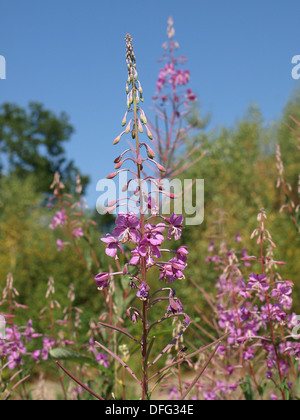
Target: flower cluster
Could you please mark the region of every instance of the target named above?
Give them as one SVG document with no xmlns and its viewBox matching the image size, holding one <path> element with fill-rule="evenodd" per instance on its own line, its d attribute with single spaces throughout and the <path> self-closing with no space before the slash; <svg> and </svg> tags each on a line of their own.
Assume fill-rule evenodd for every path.
<svg viewBox="0 0 300 420">
<path fill-rule="evenodd" d="M 181 174 L 201 160 L 205 153 L 195 156 L 201 145 L 195 141 L 187 147 L 186 140 L 194 131 L 198 130 L 205 125 L 205 122 L 195 119 L 192 110 L 197 100 L 197 95 L 188 87 L 190 80 L 190 70 L 185 68 L 184 65 L 187 61 L 186 57 L 176 55 L 180 45 L 175 40 L 175 30 L 173 20 L 171 16 L 168 21 L 167 35 L 169 40 L 163 44 L 164 53 L 162 58 L 157 60 L 164 65 L 160 68 L 156 88 L 156 92 L 153 98 L 156 117 L 156 123 L 150 123 L 153 134 L 153 138 L 154 150 L 157 152 L 160 164 L 166 169 L 165 173 L 156 172 L 157 177 L 164 178 L 174 178 Z M 180 156 L 177 150 L 181 150 Z M 192 117 L 189 121 L 188 117 Z M 162 125 L 160 128 L 160 121 Z"/>
<path fill-rule="evenodd" d="M 278 261 L 274 261 L 273 254 L 274 244 L 270 232 L 266 230 L 264 222 L 266 215 L 262 209 L 258 217 L 260 226 L 254 231 L 252 238 L 257 237 L 257 241 L 260 246 L 261 254 L 259 258 L 248 256 L 245 249 L 241 252 L 228 251 L 223 241 L 220 253 L 211 257 L 206 261 L 215 263 L 221 271 L 217 284 L 218 300 L 217 306 L 218 320 L 218 327 L 229 334 L 227 346 L 219 346 L 219 356 L 225 360 L 236 351 L 237 359 L 233 366 L 242 365 L 244 369 L 248 368 L 256 386 L 258 387 L 254 369 L 257 360 L 261 358 L 262 350 L 265 355 L 265 377 L 274 381 L 279 380 L 281 384 L 283 379 L 296 374 L 292 358 L 297 357 L 298 345 L 287 339 L 291 334 L 291 330 L 298 324 L 296 315 L 290 312 L 293 304 L 292 293 L 293 283 L 289 281 L 284 281 L 276 271 L 276 267 L 285 263 Z M 243 275 L 241 268 L 246 262 L 249 266 L 253 262 L 259 263 L 261 267 L 261 273 L 251 273 L 247 276 Z M 211 243 L 209 249 L 212 254 L 216 252 L 215 244 Z M 268 243 L 267 254 L 264 256 L 264 247 L 266 242 Z"/>
<path fill-rule="evenodd" d="M 150 355 L 148 348 L 149 344 L 148 339 L 149 330 L 155 325 L 171 317 L 184 317 L 184 326 L 179 337 L 192 321 L 185 313 L 182 303 L 176 296 L 176 290 L 165 287 L 157 291 L 153 291 L 147 277 L 148 271 L 156 269 L 160 280 L 169 283 L 184 279 L 188 250 L 184 245 L 174 250 L 164 247 L 165 240 L 173 240 L 177 241 L 182 237 L 183 221 L 183 215 L 172 214 L 169 218 L 159 215 L 159 208 L 154 197 L 148 194 L 149 189 L 143 187 L 150 182 L 155 184 L 159 194 L 164 192 L 163 183 L 157 178 L 147 176 L 144 171 L 144 164 L 151 165 L 161 173 L 165 173 L 165 168 L 154 160 L 155 154 L 152 149 L 147 143 L 140 141 L 140 137 L 145 130 L 149 140 L 153 139 L 145 114 L 140 105 L 143 100 L 143 91 L 139 81 L 136 66 L 136 60 L 130 35 L 126 35 L 126 59 L 128 70 L 128 79 L 126 84 L 127 102 L 128 109 L 122 122 L 126 129 L 115 139 L 114 144 L 118 144 L 124 135 L 131 135 L 131 140 L 135 140 L 135 147 L 126 150 L 115 160 L 117 172 L 108 175 L 107 179 L 113 179 L 121 172 L 128 172 L 133 176 L 128 184 L 124 186 L 123 191 L 127 191 L 130 183 L 136 186 L 132 194 L 128 196 L 127 212 L 120 212 L 116 218 L 114 230 L 100 240 L 106 244 L 106 254 L 117 262 L 122 254 L 130 252 L 131 256 L 124 268 L 115 272 L 101 272 L 94 277 L 99 290 L 108 289 L 113 280 L 117 276 L 128 276 L 131 289 L 135 290 L 136 296 L 141 303 L 142 309 L 132 307 L 127 310 L 127 315 L 135 323 L 140 319 L 143 329 L 142 337 L 140 342 L 143 360 L 142 398 L 146 398 L 148 386 L 148 359 Z M 150 325 L 149 312 L 153 305 L 167 300 L 168 304 L 165 308 L 166 317 Z M 107 204 L 107 212 L 111 211 L 125 205 L 120 199 Z M 121 168 L 127 160 L 135 164 L 135 170 Z M 169 297 L 158 296 L 165 291 L 169 291 Z M 143 157 L 142 152 L 144 148 L 148 157 Z M 132 157 L 123 158 L 130 152 Z M 132 115 L 128 123 L 127 118 Z M 136 210 L 131 212 L 130 207 Z"/>
<path fill-rule="evenodd" d="M 187 69 L 178 68 L 178 66 L 185 64 L 187 60 L 186 57 L 182 56 L 176 57 L 175 52 L 179 47 L 178 42 L 174 40 L 175 32 L 174 23 L 172 17 L 169 17 L 168 24 L 167 33 L 169 40 L 163 44 L 163 48 L 165 51 L 163 58 L 158 61 L 166 61 L 166 64 L 160 70 L 157 83 L 157 93 L 154 99 L 156 100 L 159 98 L 163 101 L 168 100 L 168 94 L 162 92 L 170 86 L 172 93 L 175 97 L 175 101 L 179 103 L 180 98 L 177 92 L 178 87 L 186 86 L 190 80 L 190 71 Z M 196 96 L 191 89 L 187 89 L 185 95 L 186 104 L 197 100 Z"/>
<path fill-rule="evenodd" d="M 27 344 L 31 342 L 32 340 L 40 337 L 41 335 L 34 332 L 32 326 L 32 322 L 30 319 L 26 328 L 20 328 L 16 325 L 12 325 L 12 327 L 7 327 L 6 330 L 5 340 L 0 339 L 0 355 L 1 359 L 7 363 L 9 369 L 13 370 L 20 367 L 20 366 L 24 365 L 24 357 L 31 357 L 34 361 L 38 361 L 40 356 L 40 351 L 38 350 L 31 352 L 27 349 Z"/>
<path fill-rule="evenodd" d="M 60 230 L 61 234 L 69 237 L 69 241 L 64 241 L 60 238 L 57 239 L 58 251 L 63 251 L 65 247 L 73 244 L 78 254 L 80 254 L 80 250 L 76 244 L 82 237 L 86 237 L 89 242 L 90 240 L 88 230 L 88 224 L 93 222 L 85 220 L 85 214 L 86 205 L 81 195 L 82 190 L 81 179 L 78 174 L 76 178 L 76 182 L 75 195 L 64 193 L 65 186 L 60 179 L 60 175 L 57 171 L 55 174 L 53 182 L 51 186 L 54 196 L 49 198 L 48 208 L 52 208 L 58 206 L 52 202 L 56 199 L 59 209 L 52 218 L 49 227 L 52 230 Z M 81 254 L 79 258 L 83 258 Z"/>
</svg>

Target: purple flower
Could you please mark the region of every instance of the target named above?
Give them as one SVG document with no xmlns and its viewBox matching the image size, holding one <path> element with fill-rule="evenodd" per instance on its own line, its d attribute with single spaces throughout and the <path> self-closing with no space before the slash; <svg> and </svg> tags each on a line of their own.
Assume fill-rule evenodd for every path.
<svg viewBox="0 0 300 420">
<path fill-rule="evenodd" d="M 42 358 L 44 360 L 48 360 L 50 350 L 54 347 L 55 343 L 56 342 L 52 339 L 46 337 L 43 339 L 43 343 Z"/>
<path fill-rule="evenodd" d="M 39 350 L 35 350 L 31 355 L 32 359 L 37 362 L 40 360 L 41 355 L 41 351 Z"/>
<path fill-rule="evenodd" d="M 130 265 L 134 265 L 134 266 L 140 263 L 141 259 L 142 258 L 146 258 L 146 263 L 147 267 L 152 266 L 156 263 L 155 262 L 153 258 L 159 258 L 161 257 L 161 253 L 159 249 L 156 245 L 152 245 L 149 240 L 145 238 L 141 242 L 139 246 L 133 250 L 132 251 L 132 255 L 133 255 L 129 263 Z"/>
<path fill-rule="evenodd" d="M 220 316 L 219 325 L 221 328 L 226 330 L 230 327 L 234 326 L 235 317 L 233 311 L 228 311 L 227 313 L 225 312 L 220 312 Z M 220 311 L 222 310 L 220 309 L 219 309 Z"/>
<path fill-rule="evenodd" d="M 170 218 L 170 227 L 168 237 L 170 241 L 174 235 L 175 240 L 179 240 L 181 238 L 183 226 L 182 227 L 183 221 L 184 219 L 182 215 L 178 216 L 174 213 L 173 213 Z"/>
<path fill-rule="evenodd" d="M 271 320 L 276 321 L 280 322 L 278 323 L 282 323 L 286 320 L 287 314 L 282 310 L 282 306 L 278 304 L 268 304 L 270 305 L 266 305 L 261 308 L 262 314 L 262 316 L 265 316 L 266 320 L 269 320 L 269 311 L 271 315 Z"/>
<path fill-rule="evenodd" d="M 213 392 L 207 392 L 202 396 L 204 396 L 204 400 L 207 401 L 216 401 L 217 399 L 217 397 L 215 393 Z"/>
<path fill-rule="evenodd" d="M 241 233 L 238 233 L 235 238 L 235 239 L 237 243 L 241 243 L 242 242 L 242 238 Z"/>
<path fill-rule="evenodd" d="M 64 242 L 60 239 L 56 239 L 58 240 L 56 242 L 58 246 L 58 250 L 59 252 L 63 251 L 64 247 L 71 244 L 68 244 L 70 243 Z"/>
<path fill-rule="evenodd" d="M 187 260 L 187 255 L 189 254 L 188 250 L 186 246 L 181 246 L 177 251 L 177 258 L 180 260 L 185 263 Z"/>
<path fill-rule="evenodd" d="M 84 234 L 81 227 L 76 229 L 73 232 L 73 236 L 75 239 L 79 239 L 79 238 L 84 236 Z"/>
<path fill-rule="evenodd" d="M 164 240 L 165 239 L 162 233 L 165 229 L 165 225 L 161 223 L 156 226 L 154 226 L 150 224 L 145 225 L 145 236 L 143 240 L 146 239 L 151 245 L 156 246 L 160 246 Z"/>
<path fill-rule="evenodd" d="M 250 276 L 248 284 L 248 288 L 251 290 L 255 290 L 259 291 L 266 292 L 268 291 L 270 287 L 267 282 L 267 276 L 263 274 L 262 275 L 258 275 L 254 273 L 253 272 Z"/>
<path fill-rule="evenodd" d="M 183 306 L 181 302 L 178 298 L 175 300 L 172 298 L 170 298 L 169 301 L 170 302 L 169 306 L 167 310 L 167 314 L 168 313 L 172 312 L 172 314 L 175 314 L 183 312 L 184 310 Z"/>
<path fill-rule="evenodd" d="M 166 278 L 171 282 L 175 281 L 178 279 L 184 279 L 184 276 L 183 271 L 185 270 L 186 266 L 184 262 L 179 259 L 175 257 L 168 262 L 169 263 L 164 263 L 160 269 L 161 271 L 160 280 L 164 280 Z"/>
<path fill-rule="evenodd" d="M 215 242 L 211 241 L 209 245 L 208 252 L 213 253 L 215 250 L 216 249 Z"/>
<path fill-rule="evenodd" d="M 116 227 L 113 232 L 113 235 L 120 238 L 121 242 L 123 243 L 131 241 L 137 244 L 141 239 L 141 233 L 139 232 L 140 226 L 140 222 L 137 216 L 133 213 L 126 214 L 120 213 L 116 220 Z"/>
<path fill-rule="evenodd" d="M 106 249 L 106 254 L 110 257 L 114 258 L 118 255 L 117 254 L 119 248 L 122 252 L 122 248 L 119 242 L 115 237 L 110 234 L 108 234 L 107 233 L 106 238 L 101 238 L 101 241 L 107 244 Z"/>
<path fill-rule="evenodd" d="M 248 348 L 244 351 L 243 356 L 245 361 L 253 360 L 255 355 L 255 352 L 253 348 L 251 347 Z"/>
<path fill-rule="evenodd" d="M 29 320 L 25 331 L 24 334 L 23 334 L 26 339 L 26 340 L 28 343 L 32 341 L 32 338 L 37 338 L 42 336 L 40 334 L 35 333 L 33 328 L 32 325 L 32 320 Z"/>
<path fill-rule="evenodd" d="M 147 284 L 143 282 L 140 286 L 136 296 L 142 300 L 142 301 L 146 301 L 148 298 L 148 293 L 150 289 L 150 288 Z"/>
<path fill-rule="evenodd" d="M 292 294 L 292 287 L 291 287 L 289 282 L 284 282 L 286 283 L 278 283 L 276 287 L 277 288 L 272 291 L 271 297 L 279 299 L 278 300 L 280 305 L 286 310 L 291 310 L 293 302 L 293 300 L 291 296 Z"/>
<path fill-rule="evenodd" d="M 24 363 L 22 359 L 22 357 L 18 350 L 20 350 L 16 347 L 15 347 L 8 357 L 9 366 L 8 364 L 8 366 L 10 370 L 14 370 L 17 366 L 18 367 L 25 364 Z"/>
<path fill-rule="evenodd" d="M 62 211 L 58 211 L 55 216 L 51 219 L 51 223 L 49 227 L 53 230 L 60 226 L 61 226 L 65 225 L 67 218 L 67 216 L 65 210 L 60 210 Z"/>
<path fill-rule="evenodd" d="M 171 400 L 179 400 L 180 398 L 180 396 L 176 386 L 174 386 L 168 390 L 168 399 Z"/>
<path fill-rule="evenodd" d="M 143 245 L 142 245 L 140 246 L 139 246 L 133 250 L 132 251 L 132 257 L 129 263 L 129 265 L 135 266 L 139 264 L 141 259 L 141 258 L 145 258 L 147 255 L 147 247 Z"/>
<path fill-rule="evenodd" d="M 95 280 L 97 284 L 98 290 L 102 291 L 103 290 L 108 286 L 110 279 L 110 274 L 108 273 L 99 273 L 96 277 L 95 275 Z"/>
<path fill-rule="evenodd" d="M 95 356 L 96 361 L 101 365 L 107 368 L 109 368 L 108 358 L 106 354 L 102 353 L 96 353 Z"/>
</svg>

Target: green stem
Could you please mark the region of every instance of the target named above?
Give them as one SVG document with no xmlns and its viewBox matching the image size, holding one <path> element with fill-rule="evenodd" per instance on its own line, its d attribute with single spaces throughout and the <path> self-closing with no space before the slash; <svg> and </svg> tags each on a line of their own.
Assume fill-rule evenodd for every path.
<svg viewBox="0 0 300 420">
<path fill-rule="evenodd" d="M 139 190 L 140 198 L 140 215 L 141 229 L 142 237 L 144 237 L 145 229 L 145 224 L 143 208 L 143 198 L 142 187 L 141 170 L 141 166 L 138 162 L 140 155 L 139 133 L 138 128 L 138 113 L 136 97 L 137 90 L 134 79 L 132 83 L 133 88 L 132 89 L 134 109 L 134 128 L 136 144 L 137 167 L 138 181 Z M 147 355 L 147 347 L 148 331 L 147 322 L 148 302 L 144 300 L 143 305 L 143 330 L 142 345 L 143 367 L 142 392 L 142 398 L 144 401 L 147 397 L 148 391 L 148 378 Z M 144 256 L 141 260 L 142 272 L 142 279 L 145 284 L 146 282 L 146 259 Z"/>
</svg>

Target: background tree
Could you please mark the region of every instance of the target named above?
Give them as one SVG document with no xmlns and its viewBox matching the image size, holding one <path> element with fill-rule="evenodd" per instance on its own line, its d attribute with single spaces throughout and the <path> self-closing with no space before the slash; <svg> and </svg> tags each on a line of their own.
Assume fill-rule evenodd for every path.
<svg viewBox="0 0 300 420">
<path fill-rule="evenodd" d="M 76 174 L 80 172 L 72 160 L 67 159 L 64 145 L 75 131 L 69 121 L 69 117 L 64 113 L 56 116 L 52 111 L 45 109 L 43 105 L 39 103 L 31 102 L 26 109 L 11 103 L 4 103 L 0 108 L 0 172 L 9 175 L 16 175 L 20 180 L 30 174 L 34 174 L 38 182 L 35 183 L 35 189 L 39 192 L 48 193 L 51 182 L 56 171 L 60 171 L 63 181 L 67 186 L 75 185 Z M 83 185 L 86 186 L 88 182 L 88 176 L 81 176 Z"/>
</svg>

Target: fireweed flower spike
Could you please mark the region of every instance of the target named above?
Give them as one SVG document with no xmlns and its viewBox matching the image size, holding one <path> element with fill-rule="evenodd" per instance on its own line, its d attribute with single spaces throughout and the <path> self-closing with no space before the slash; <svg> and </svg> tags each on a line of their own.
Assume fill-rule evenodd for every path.
<svg viewBox="0 0 300 420">
<path fill-rule="evenodd" d="M 161 178 L 173 178 L 181 174 L 201 160 L 204 154 L 195 158 L 196 153 L 202 146 L 194 142 L 187 152 L 186 140 L 191 133 L 198 130 L 203 126 L 203 122 L 197 121 L 192 124 L 187 121 L 187 116 L 191 115 L 192 108 L 197 100 L 197 97 L 188 86 L 190 79 L 190 71 L 184 67 L 187 60 L 184 56 L 178 56 L 177 52 L 179 48 L 179 44 L 175 39 L 175 30 L 173 20 L 171 16 L 168 20 L 168 25 L 167 30 L 168 40 L 163 46 L 164 51 L 163 58 L 157 60 L 163 64 L 159 71 L 156 87 L 156 92 L 153 98 L 156 117 L 155 123 L 148 122 L 152 132 L 154 148 L 157 152 L 159 163 L 165 168 L 165 172 L 160 172 L 156 170 L 157 176 Z M 176 155 L 178 148 L 182 150 L 181 156 Z M 159 121 L 162 121 L 162 127 L 160 127 Z"/>
<path fill-rule="evenodd" d="M 158 217 L 158 209 L 153 198 L 150 197 L 143 186 L 148 182 L 154 182 L 159 186 L 161 181 L 144 174 L 143 164 L 146 160 L 161 171 L 166 171 L 161 165 L 153 160 L 155 155 L 151 147 L 144 141 L 140 141 L 140 136 L 152 138 L 144 111 L 139 107 L 142 100 L 142 88 L 138 76 L 136 65 L 136 59 L 133 48 L 131 35 L 126 35 L 126 58 L 128 73 L 128 77 L 126 85 L 127 101 L 127 110 L 121 126 L 126 126 L 126 130 L 113 143 L 118 143 L 122 137 L 130 136 L 135 142 L 135 147 L 125 151 L 115 159 L 115 164 L 124 166 L 127 161 L 134 161 L 137 170 L 129 172 L 134 176 L 128 183 L 135 182 L 136 187 L 132 195 L 128 194 L 128 210 L 134 201 L 136 212 L 127 211 L 119 214 L 116 220 L 116 226 L 112 233 L 101 239 L 106 244 L 106 254 L 112 257 L 117 257 L 118 251 L 131 245 L 131 258 L 124 270 L 118 273 L 99 273 L 95 278 L 98 289 L 102 290 L 109 287 L 112 277 L 126 275 L 131 279 L 129 288 L 136 295 L 137 303 L 141 308 L 128 308 L 127 315 L 135 324 L 139 318 L 142 325 L 141 339 L 138 340 L 116 327 L 106 325 L 106 327 L 116 329 L 141 344 L 142 362 L 142 377 L 140 382 L 133 372 L 127 367 L 133 378 L 141 384 L 143 400 L 148 397 L 148 366 L 153 366 L 156 362 L 160 358 L 176 344 L 178 340 L 172 340 L 166 351 L 164 351 L 150 364 L 149 360 L 153 343 L 149 337 L 149 330 L 158 323 L 174 317 L 178 318 L 182 315 L 184 323 L 179 329 L 178 339 L 182 337 L 183 332 L 187 329 L 191 322 L 189 316 L 183 312 L 183 306 L 179 298 L 175 297 L 175 290 L 169 297 L 161 296 L 166 290 L 169 294 L 170 288 L 164 288 L 153 293 L 152 287 L 147 277 L 148 271 L 154 269 L 159 273 L 162 281 L 173 282 L 184 277 L 183 271 L 185 270 L 188 251 L 186 247 L 182 246 L 177 250 L 163 249 L 164 254 L 171 253 L 172 257 L 169 261 L 162 258 L 161 245 L 169 239 L 179 240 L 183 227 L 183 216 L 174 214 L 168 219 L 164 217 Z M 166 316 L 161 320 L 156 322 L 151 319 L 150 308 L 159 303 L 165 305 Z M 148 213 L 149 207 L 155 211 L 146 221 L 145 209 Z M 121 160 L 128 151 L 132 153 L 134 158 Z M 106 349 L 109 354 L 120 362 L 120 358 L 110 350 Z M 115 178 L 121 171 L 108 175 L 108 178 Z M 109 203 L 108 207 L 115 209 L 118 203 Z M 161 186 L 159 193 L 164 191 Z M 143 153 L 148 155 L 143 159 Z"/>
</svg>

